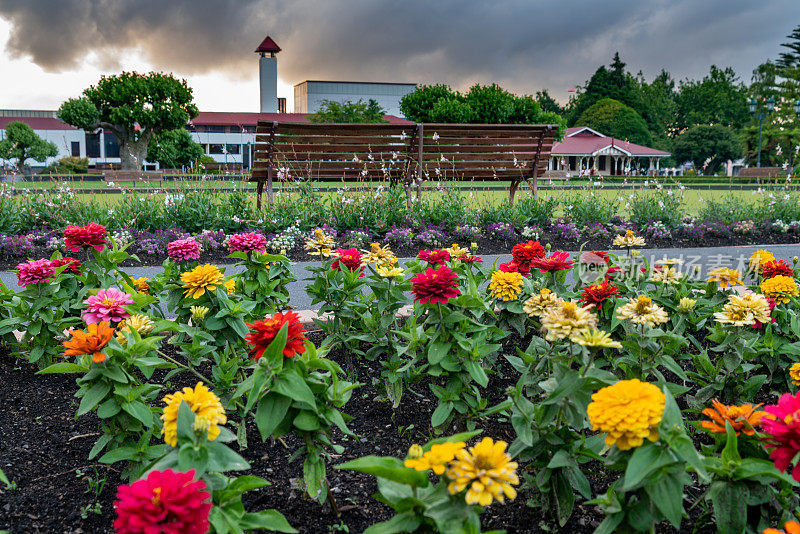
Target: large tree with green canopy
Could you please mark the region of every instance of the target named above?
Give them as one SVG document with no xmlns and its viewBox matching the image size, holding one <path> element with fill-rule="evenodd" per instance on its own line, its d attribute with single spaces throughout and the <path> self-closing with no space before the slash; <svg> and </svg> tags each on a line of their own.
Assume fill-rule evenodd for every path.
<svg viewBox="0 0 800 534">
<path fill-rule="evenodd" d="M 598 101 L 586 110 L 576 121 L 576 126 L 587 126 L 602 133 L 619 139 L 646 146 L 650 145 L 652 138 L 645 121 L 634 109 L 614 99 L 606 98 Z"/>
<path fill-rule="evenodd" d="M 59 153 L 56 145 L 39 137 L 31 127 L 21 122 L 15 121 L 9 123 L 6 127 L 4 137 L 0 142 L 0 159 L 11 160 L 16 160 L 19 172 L 23 172 L 26 159 L 32 159 L 39 162 L 43 162 L 49 157 L 54 157 Z"/>
<path fill-rule="evenodd" d="M 84 90 L 81 97 L 67 100 L 58 111 L 58 117 L 65 122 L 90 132 L 102 127 L 115 133 L 119 141 L 122 170 L 140 170 L 145 158 L 151 138 L 161 132 L 181 128 L 191 119 L 197 116 L 198 110 L 193 101 L 192 91 L 185 80 L 177 79 L 170 74 L 158 73 L 141 74 L 134 72 L 123 72 L 119 75 L 102 76 L 97 84 Z"/>
<path fill-rule="evenodd" d="M 185 128 L 179 128 L 158 133 L 152 136 L 147 153 L 147 161 L 158 162 L 162 168 L 175 168 L 192 165 L 195 161 L 203 155 L 203 147 L 194 141 L 190 133 Z"/>
<path fill-rule="evenodd" d="M 721 164 L 728 160 L 734 160 L 742 156 L 743 148 L 741 140 L 731 128 L 716 124 L 718 125 L 697 125 L 690 128 L 676 138 L 673 147 L 673 155 L 680 164 L 690 160 L 698 171 L 702 169 L 706 174 L 714 174 Z"/>
</svg>

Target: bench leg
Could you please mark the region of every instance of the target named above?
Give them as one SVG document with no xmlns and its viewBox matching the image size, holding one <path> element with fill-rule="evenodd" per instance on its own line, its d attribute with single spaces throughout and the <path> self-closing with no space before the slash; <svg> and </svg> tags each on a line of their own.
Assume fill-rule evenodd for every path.
<svg viewBox="0 0 800 534">
<path fill-rule="evenodd" d="M 259 180 L 257 184 L 257 201 L 256 206 L 258 211 L 261 211 L 262 207 L 262 197 L 263 193 L 264 183 L 262 180 Z"/>
<path fill-rule="evenodd" d="M 533 178 L 528 180 L 529 187 L 530 187 L 533 199 L 536 200 L 538 197 L 538 182 L 537 178 Z"/>
<path fill-rule="evenodd" d="M 519 182 L 517 181 L 512 181 L 510 185 L 509 192 L 509 206 L 513 206 L 515 195 L 518 188 Z"/>
</svg>

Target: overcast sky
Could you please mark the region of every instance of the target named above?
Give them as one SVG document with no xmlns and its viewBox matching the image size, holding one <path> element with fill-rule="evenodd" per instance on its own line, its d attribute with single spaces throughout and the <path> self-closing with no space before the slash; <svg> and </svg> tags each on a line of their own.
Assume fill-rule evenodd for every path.
<svg viewBox="0 0 800 534">
<path fill-rule="evenodd" d="M 747 82 L 755 65 L 777 56 L 786 35 L 800 23 L 800 0 L 394 0 L 0 0 L 0 108 L 53 109 L 104 74 L 127 70 L 164 70 L 188 79 L 201 110 L 258 111 L 257 55 L 252 52 L 267 34 L 284 50 L 278 55 L 279 93 L 293 105 L 293 85 L 307 79 L 440 83 L 463 89 L 474 83 L 497 83 L 520 94 L 547 88 L 558 100 L 567 101 L 569 88 L 583 83 L 600 64 L 607 63 L 617 50 L 632 72 L 642 71 L 649 80 L 664 67 L 677 79 L 702 77 L 712 64 L 732 67 Z"/>
</svg>

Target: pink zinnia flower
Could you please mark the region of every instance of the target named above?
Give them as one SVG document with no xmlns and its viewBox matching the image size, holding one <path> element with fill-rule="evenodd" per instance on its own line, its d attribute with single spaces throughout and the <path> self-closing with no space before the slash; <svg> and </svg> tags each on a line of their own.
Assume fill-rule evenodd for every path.
<svg viewBox="0 0 800 534">
<path fill-rule="evenodd" d="M 193 237 L 188 238 L 171 242 L 167 246 L 167 252 L 170 259 L 177 262 L 183 261 L 196 260 L 200 258 L 200 247 Z"/>
<path fill-rule="evenodd" d="M 443 264 L 447 261 L 451 259 L 450 251 L 442 249 L 435 249 L 433 250 L 421 250 L 418 254 L 417 259 L 420 260 L 425 261 L 432 265 L 439 264 Z"/>
<path fill-rule="evenodd" d="M 415 300 L 423 304 L 428 303 L 447 303 L 449 299 L 454 298 L 461 294 L 457 286 L 458 275 L 446 266 L 442 266 L 437 269 L 430 268 L 423 272 L 418 274 L 411 279 L 412 291 L 415 296 Z"/>
<path fill-rule="evenodd" d="M 251 252 L 255 251 L 264 252 L 266 248 L 267 241 L 264 235 L 257 233 L 243 233 L 230 236 L 229 245 L 231 251 Z"/>
<path fill-rule="evenodd" d="M 21 263 L 17 265 L 18 285 L 25 286 L 32 284 L 45 283 L 55 276 L 53 264 L 47 258 L 34 261 L 30 261 L 26 263 Z"/>
<path fill-rule="evenodd" d="M 68 266 L 61 272 L 64 273 L 71 272 L 75 274 L 81 274 L 81 269 L 82 263 L 78 260 L 74 258 L 70 257 L 65 257 L 63 258 L 54 260 L 51 262 L 54 268 L 60 267 L 66 265 Z"/>
<path fill-rule="evenodd" d="M 566 270 L 573 267 L 573 263 L 570 259 L 570 253 L 565 251 L 556 251 L 547 257 L 533 260 L 529 263 L 531 267 L 540 269 L 541 272 L 551 272 L 559 270 Z"/>
<path fill-rule="evenodd" d="M 72 226 L 67 226 L 64 232 L 65 242 L 65 249 L 72 252 L 78 252 L 83 247 L 91 247 L 98 251 L 104 250 L 105 246 L 106 228 L 101 225 L 94 222 L 82 227 Z"/>
<path fill-rule="evenodd" d="M 800 391 L 795 396 L 787 392 L 781 396 L 777 405 L 768 405 L 764 409 L 769 415 L 762 418 L 761 423 L 763 432 L 769 436 L 765 440 L 765 447 L 771 450 L 770 456 L 776 468 L 782 472 L 787 471 L 800 450 Z M 800 481 L 800 463 L 796 463 L 791 474 L 794 479 Z"/>
<path fill-rule="evenodd" d="M 357 249 L 353 248 L 349 249 L 337 249 L 333 252 L 338 258 L 332 263 L 331 267 L 334 269 L 339 270 L 342 264 L 351 271 L 360 270 L 362 274 L 359 276 L 363 276 L 363 272 L 365 268 L 362 264 L 362 255 Z"/>
<path fill-rule="evenodd" d="M 517 263 L 516 260 L 513 260 L 509 262 L 502 263 L 498 266 L 498 270 L 504 272 L 518 272 L 524 276 L 528 276 L 531 272 L 530 263 Z"/>
<path fill-rule="evenodd" d="M 101 289 L 97 294 L 86 299 L 84 303 L 86 310 L 83 316 L 84 321 L 88 324 L 93 323 L 98 323 L 103 321 L 118 322 L 131 316 L 122 306 L 132 304 L 134 304 L 130 294 L 125 293 L 115 288 L 108 289 Z"/>
<path fill-rule="evenodd" d="M 211 509 L 210 495 L 206 490 L 206 484 L 201 480 L 195 480 L 195 471 L 179 472 L 169 469 L 162 471 L 153 471 L 144 479 L 138 480 L 130 485 L 120 485 L 114 505 L 117 516 L 113 524 L 117 534 L 142 534 L 146 533 L 175 534 L 205 534 L 209 529 L 208 515 Z"/>
</svg>

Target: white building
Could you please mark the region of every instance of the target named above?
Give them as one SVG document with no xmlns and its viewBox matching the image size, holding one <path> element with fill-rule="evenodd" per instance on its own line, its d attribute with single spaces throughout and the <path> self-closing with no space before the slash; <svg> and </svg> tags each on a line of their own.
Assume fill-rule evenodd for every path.
<svg viewBox="0 0 800 534">
<path fill-rule="evenodd" d="M 294 112 L 299 113 L 313 113 L 319 110 L 325 100 L 343 103 L 347 101 L 356 102 L 360 100 L 366 103 L 371 99 L 375 100 L 389 115 L 402 116 L 400 109 L 400 99 L 407 94 L 414 91 L 418 85 L 414 83 L 391 83 L 308 80 L 294 85 Z"/>
</svg>

